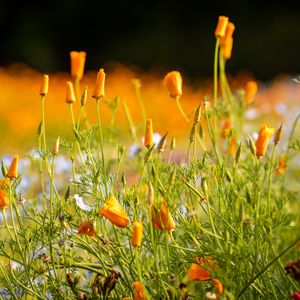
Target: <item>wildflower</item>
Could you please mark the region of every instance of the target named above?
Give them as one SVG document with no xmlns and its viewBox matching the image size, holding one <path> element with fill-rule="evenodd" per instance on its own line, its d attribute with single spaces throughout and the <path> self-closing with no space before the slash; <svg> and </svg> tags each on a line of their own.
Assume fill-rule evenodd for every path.
<svg viewBox="0 0 300 300">
<path fill-rule="evenodd" d="M 163 82 L 165 87 L 169 92 L 171 97 L 172 97 L 176 98 L 181 96 L 182 94 L 182 78 L 180 72 L 176 71 L 171 71 L 165 75 Z"/>
<path fill-rule="evenodd" d="M 194 281 L 205 281 L 211 279 L 210 271 L 211 272 L 213 272 L 219 269 L 219 265 L 216 261 L 212 260 L 210 256 L 206 256 L 208 257 L 202 258 L 196 257 L 196 262 L 198 263 L 192 263 L 192 264 L 188 272 L 188 279 Z"/>
<path fill-rule="evenodd" d="M 7 184 L 5 179 L 2 179 L 0 182 L 0 209 L 4 209 L 8 207 L 9 203 L 9 198 L 7 196 L 5 189 L 6 184 Z"/>
<path fill-rule="evenodd" d="M 160 209 L 158 212 L 153 206 L 153 222 L 155 227 L 161 230 L 166 230 L 171 231 L 175 229 L 175 223 L 171 215 L 167 206 L 167 204 L 164 200 L 161 205 Z"/>
<path fill-rule="evenodd" d="M 221 133 L 222 137 L 224 138 L 228 137 L 230 132 L 232 128 L 231 126 L 231 122 L 230 118 L 226 118 L 224 122 L 223 127 Z"/>
<path fill-rule="evenodd" d="M 147 119 L 146 124 L 146 129 L 144 143 L 145 147 L 147 147 L 149 149 L 153 144 L 153 134 L 152 123 L 152 119 Z"/>
<path fill-rule="evenodd" d="M 104 90 L 105 84 L 105 75 L 106 75 L 103 68 L 101 68 L 97 74 L 96 84 L 93 92 L 92 97 L 96 99 L 97 100 L 104 96 L 105 94 Z"/>
<path fill-rule="evenodd" d="M 286 159 L 285 155 L 281 155 L 279 159 L 279 164 L 275 171 L 276 176 L 277 175 L 284 174 L 286 170 Z"/>
<path fill-rule="evenodd" d="M 217 25 L 215 31 L 215 36 L 218 37 L 223 37 L 225 35 L 226 29 L 229 19 L 228 17 L 224 16 L 219 16 Z"/>
<path fill-rule="evenodd" d="M 232 36 L 235 29 L 235 27 L 233 23 L 232 22 L 228 22 L 226 28 L 224 36 L 220 37 L 220 41 L 221 51 L 223 56 L 226 60 L 230 59 L 233 45 L 233 38 Z"/>
<path fill-rule="evenodd" d="M 69 104 L 75 103 L 76 99 L 74 92 L 73 85 L 71 81 L 67 81 L 66 86 L 66 102 Z"/>
<path fill-rule="evenodd" d="M 139 282 L 133 282 L 133 288 L 134 286 L 133 294 L 134 300 L 146 300 L 146 296 L 144 290 L 144 288 L 141 282 L 137 281 Z"/>
<path fill-rule="evenodd" d="M 18 176 L 18 161 L 19 159 L 18 155 L 14 155 L 14 157 L 9 169 L 6 175 L 8 178 L 12 179 L 16 179 Z"/>
<path fill-rule="evenodd" d="M 131 244 L 136 247 L 138 247 L 140 246 L 142 242 L 143 230 L 143 225 L 142 221 L 135 221 L 133 224 L 133 231 L 132 235 Z"/>
<path fill-rule="evenodd" d="M 90 211 L 92 210 L 92 206 L 91 208 L 90 206 L 85 204 L 83 201 L 82 197 L 78 196 L 80 195 L 75 194 L 74 196 L 74 200 L 76 201 L 77 206 L 81 209 L 85 211 Z"/>
<path fill-rule="evenodd" d="M 226 40 L 226 43 L 223 44 L 221 48 L 223 58 L 227 60 L 231 58 L 232 51 L 233 45 L 233 39 L 232 37 L 228 37 Z"/>
<path fill-rule="evenodd" d="M 221 282 L 222 281 L 220 281 L 217 279 L 213 278 L 212 281 L 215 286 L 217 289 L 217 297 L 218 299 L 221 294 L 222 296 L 223 290 L 223 286 Z"/>
<path fill-rule="evenodd" d="M 45 96 L 48 92 L 49 78 L 49 76 L 48 75 L 44 75 L 43 77 L 43 81 L 40 89 L 40 94 L 41 96 Z"/>
<path fill-rule="evenodd" d="M 269 139 L 274 133 L 275 129 L 274 128 L 267 125 L 263 125 L 260 130 L 259 135 L 257 139 L 255 144 L 256 148 L 256 155 L 257 157 L 261 157 L 264 156 L 268 145 Z"/>
<path fill-rule="evenodd" d="M 83 76 L 84 72 L 85 61 L 86 57 L 86 52 L 81 51 L 79 52 L 75 51 L 71 51 L 70 53 L 71 65 L 71 77 L 77 80 L 81 80 Z"/>
<path fill-rule="evenodd" d="M 111 196 L 104 204 L 102 208 L 99 210 L 99 214 L 103 215 L 105 217 L 114 224 L 119 227 L 127 227 L 129 223 L 129 218 L 126 212 L 125 211 L 114 196 Z"/>
<path fill-rule="evenodd" d="M 97 235 L 94 228 L 92 223 L 89 221 L 84 221 L 79 225 L 77 233 L 79 234 L 83 234 L 88 235 L 94 237 L 98 236 Z"/>
<path fill-rule="evenodd" d="M 257 93 L 258 87 L 258 85 L 256 81 L 248 81 L 245 86 L 245 94 L 244 99 L 247 105 L 253 101 L 253 99 Z"/>
<path fill-rule="evenodd" d="M 237 140 L 236 135 L 234 135 L 230 137 L 229 142 L 228 153 L 231 155 L 235 155 L 237 151 L 237 142 L 236 142 Z"/>
</svg>

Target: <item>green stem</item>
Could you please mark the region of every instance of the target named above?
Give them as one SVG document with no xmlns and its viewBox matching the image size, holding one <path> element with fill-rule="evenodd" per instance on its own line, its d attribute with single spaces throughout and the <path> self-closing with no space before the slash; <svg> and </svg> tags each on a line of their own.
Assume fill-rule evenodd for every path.
<svg viewBox="0 0 300 300">
<path fill-rule="evenodd" d="M 239 293 L 238 292 L 237 298 L 240 298 L 244 293 L 255 281 L 258 278 L 271 266 L 281 257 L 293 247 L 300 241 L 300 237 L 299 237 L 291 244 L 278 255 L 272 260 L 262 269 L 243 287 Z"/>
</svg>

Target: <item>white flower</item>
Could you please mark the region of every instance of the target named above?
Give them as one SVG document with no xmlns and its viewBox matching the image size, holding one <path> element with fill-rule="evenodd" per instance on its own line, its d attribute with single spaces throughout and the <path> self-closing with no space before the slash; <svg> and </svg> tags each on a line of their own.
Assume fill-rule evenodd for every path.
<svg viewBox="0 0 300 300">
<path fill-rule="evenodd" d="M 42 247 L 40 248 L 35 251 L 31 251 L 30 253 L 30 257 L 31 259 L 35 259 L 39 258 L 45 254 L 47 249 L 45 248 L 47 247 Z"/>
<path fill-rule="evenodd" d="M 129 147 L 128 152 L 128 157 L 135 157 L 141 150 L 141 149 L 137 144 L 133 144 Z"/>
<path fill-rule="evenodd" d="M 77 193 L 76 195 L 75 193 L 74 198 L 78 207 L 83 210 L 86 211 L 90 211 L 92 210 L 92 206 L 91 208 L 90 206 L 85 204 L 83 201 L 82 197 L 80 197 Z"/>
</svg>

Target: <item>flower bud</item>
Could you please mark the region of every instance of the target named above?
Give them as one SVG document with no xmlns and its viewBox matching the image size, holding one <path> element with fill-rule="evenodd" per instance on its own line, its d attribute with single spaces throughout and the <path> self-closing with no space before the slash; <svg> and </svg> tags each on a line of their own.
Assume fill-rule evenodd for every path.
<svg viewBox="0 0 300 300">
<path fill-rule="evenodd" d="M 86 57 L 86 52 L 81 51 L 79 52 L 75 51 L 71 51 L 70 53 L 71 65 L 71 74 L 72 78 L 79 80 L 81 80 L 83 76 L 84 72 L 85 61 Z"/>
<path fill-rule="evenodd" d="M 45 96 L 48 92 L 49 80 L 49 76 L 47 75 L 43 75 L 43 79 L 42 84 L 40 90 L 40 94 L 41 96 Z"/>
<path fill-rule="evenodd" d="M 73 85 L 71 81 L 67 81 L 66 86 L 66 102 L 69 104 L 75 103 L 76 99 L 74 92 Z"/>
<path fill-rule="evenodd" d="M 104 97 L 105 95 L 105 90 L 104 92 L 105 86 L 105 77 L 106 75 L 103 68 L 101 68 L 97 74 L 97 77 L 95 87 L 93 92 L 92 97 L 96 99 L 96 100 Z"/>
<path fill-rule="evenodd" d="M 171 97 L 172 97 L 176 98 L 181 96 L 182 94 L 182 78 L 180 72 L 176 71 L 173 71 L 166 74 L 163 82 L 165 87 L 168 91 Z"/>
<path fill-rule="evenodd" d="M 225 35 L 226 29 L 229 19 L 228 17 L 224 16 L 219 16 L 217 25 L 215 31 L 215 36 L 218 37 L 223 37 Z"/>
<path fill-rule="evenodd" d="M 147 119 L 146 122 L 146 129 L 144 143 L 145 147 L 149 149 L 153 144 L 154 143 L 153 140 L 153 134 L 152 123 L 152 119 Z"/>
<path fill-rule="evenodd" d="M 135 221 L 133 224 L 133 230 L 131 242 L 132 246 L 137 247 L 141 246 L 143 233 L 143 225 L 142 221 Z"/>
</svg>

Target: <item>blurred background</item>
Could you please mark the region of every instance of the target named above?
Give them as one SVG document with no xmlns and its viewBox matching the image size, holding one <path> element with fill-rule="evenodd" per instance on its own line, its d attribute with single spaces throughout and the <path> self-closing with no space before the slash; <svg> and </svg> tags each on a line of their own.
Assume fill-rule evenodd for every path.
<svg viewBox="0 0 300 300">
<path fill-rule="evenodd" d="M 276 128 L 283 121 L 289 129 L 299 110 L 300 86 L 291 80 L 300 73 L 300 1 L 282 1 L 278 2 L 225 0 L 220 1 L 130 0 L 90 0 L 80 1 L 68 0 L 34 1 L 0 0 L 0 119 L 1 141 L 0 153 L 23 151 L 36 147 L 37 131 L 41 118 L 41 106 L 39 90 L 43 74 L 50 74 L 50 85 L 46 103 L 46 127 L 50 145 L 58 135 L 72 136 L 70 112 L 65 102 L 65 82 L 70 79 L 70 50 L 87 51 L 85 73 L 80 88 L 82 92 L 84 85 L 89 85 L 89 96 L 86 108 L 87 115 L 92 123 L 96 121 L 95 104 L 90 94 L 94 86 L 97 70 L 104 66 L 106 73 L 106 99 L 101 105 L 103 120 L 108 127 L 111 121 L 113 100 L 119 95 L 118 107 L 115 116 L 115 125 L 120 137 L 130 135 L 129 126 L 124 113 L 124 100 L 129 108 L 137 130 L 140 144 L 145 130 L 132 80 L 138 77 L 141 81 L 141 91 L 148 117 L 153 118 L 154 130 L 162 135 L 167 131 L 175 133 L 185 141 L 189 130 L 178 112 L 174 100 L 170 98 L 163 86 L 162 79 L 166 72 L 179 69 L 184 79 L 182 105 L 189 117 L 205 95 L 209 96 L 212 90 L 213 60 L 215 41 L 214 32 L 219 14 L 228 16 L 235 25 L 233 53 L 226 66 L 231 86 L 234 90 L 243 89 L 248 79 L 256 79 L 259 83 L 259 93 L 246 112 L 249 133 L 259 129 L 262 122 L 267 122 Z M 74 108 L 78 114 L 79 103 Z"/>
<path fill-rule="evenodd" d="M 130 66 L 136 66 L 144 70 L 154 69 L 164 71 L 176 68 L 192 78 L 205 78 L 211 75 L 214 44 L 214 31 L 218 15 L 227 15 L 236 26 L 232 59 L 228 64 L 228 71 L 234 74 L 242 70 L 251 71 L 259 80 L 269 80 L 282 73 L 294 74 L 300 71 L 300 1 L 257 1 L 243 0 L 201 1 L 147 0 L 143 1 L 127 0 L 89 0 L 81 1 L 67 0 L 35 1 L 1 0 L 0 5 L 0 66 L 6 66 L 19 61 L 41 72 L 69 71 L 69 50 L 83 50 L 87 52 L 86 70 L 94 70 L 110 61 L 118 61 Z"/>
</svg>

